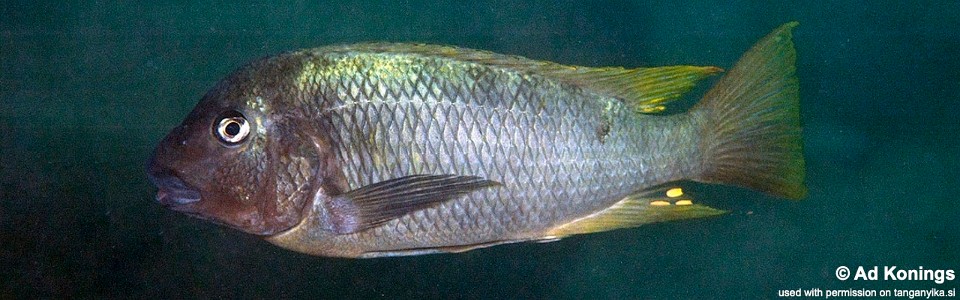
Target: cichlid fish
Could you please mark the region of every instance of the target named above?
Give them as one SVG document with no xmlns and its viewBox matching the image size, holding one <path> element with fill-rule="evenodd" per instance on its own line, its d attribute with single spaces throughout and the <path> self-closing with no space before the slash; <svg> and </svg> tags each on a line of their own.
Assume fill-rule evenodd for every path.
<svg viewBox="0 0 960 300">
<path fill-rule="evenodd" d="M 632 227 L 653 222 L 713 216 L 724 212 L 696 203 L 672 183 L 685 180 L 741 186 L 794 200 L 805 196 L 798 88 L 791 32 L 796 22 L 783 25 L 757 43 L 688 113 L 662 114 L 665 106 L 693 87 L 698 80 L 723 71 L 716 67 L 680 66 L 626 69 L 571 66 L 455 47 L 380 43 L 334 46 L 290 52 L 254 61 L 229 75 L 208 92 L 185 120 L 162 140 L 146 165 L 149 177 L 159 190 L 155 199 L 168 208 L 261 236 L 280 247 L 314 255 L 346 257 L 373 257 L 462 251 L 519 241 L 551 241 L 572 235 Z"/>
</svg>

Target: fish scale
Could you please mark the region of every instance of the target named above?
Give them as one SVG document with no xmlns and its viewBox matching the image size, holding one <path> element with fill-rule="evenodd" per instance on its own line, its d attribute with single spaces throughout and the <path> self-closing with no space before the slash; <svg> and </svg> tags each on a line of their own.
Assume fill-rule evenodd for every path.
<svg viewBox="0 0 960 300">
<path fill-rule="evenodd" d="M 362 54 L 351 60 L 363 64 L 350 69 L 367 70 L 353 74 L 348 81 L 330 77 L 328 82 L 342 82 L 332 94 L 347 95 L 347 99 L 324 104 L 337 132 L 340 159 L 350 186 L 354 188 L 408 175 L 420 170 L 435 174 L 475 175 L 499 182 L 504 186 L 483 191 L 400 218 L 364 234 L 377 237 L 373 239 L 358 238 L 385 248 L 414 248 L 430 240 L 452 245 L 475 244 L 490 240 L 528 238 L 525 234 L 567 221 L 572 217 L 610 205 L 638 187 L 638 165 L 633 155 L 603 155 L 604 147 L 640 150 L 624 147 L 636 121 L 619 102 L 535 76 L 480 66 L 456 66 L 442 59 L 395 55 Z M 613 105 L 620 122 L 605 145 L 597 143 L 592 119 L 580 115 L 600 115 L 605 105 Z M 390 60 L 396 74 L 381 78 L 375 64 Z M 399 226 L 410 232 L 391 235 Z M 379 164 L 370 154 L 383 153 Z M 494 236 L 508 231 L 515 232 L 516 236 Z M 473 80 L 457 76 L 470 73 Z M 372 143 L 359 140 L 371 137 Z"/>
</svg>

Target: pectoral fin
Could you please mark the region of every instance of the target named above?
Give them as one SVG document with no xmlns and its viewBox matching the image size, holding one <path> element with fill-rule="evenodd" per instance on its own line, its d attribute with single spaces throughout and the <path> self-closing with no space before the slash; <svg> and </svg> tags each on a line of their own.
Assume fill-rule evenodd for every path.
<svg viewBox="0 0 960 300">
<path fill-rule="evenodd" d="M 727 213 L 725 211 L 694 203 L 691 197 L 683 193 L 682 189 L 678 187 L 662 187 L 641 192 L 626 198 L 605 209 L 565 224 L 556 227 L 546 232 L 544 239 L 554 239 L 570 235 L 592 233 L 639 226 L 650 223 L 713 216 Z"/>
<path fill-rule="evenodd" d="M 416 211 L 432 207 L 441 203 L 458 198 L 463 195 L 479 189 L 500 185 L 497 182 L 474 176 L 440 175 L 410 175 L 369 185 L 353 190 L 329 200 L 326 204 L 326 215 L 322 221 L 327 230 L 339 234 L 348 234 L 365 230 Z"/>
</svg>

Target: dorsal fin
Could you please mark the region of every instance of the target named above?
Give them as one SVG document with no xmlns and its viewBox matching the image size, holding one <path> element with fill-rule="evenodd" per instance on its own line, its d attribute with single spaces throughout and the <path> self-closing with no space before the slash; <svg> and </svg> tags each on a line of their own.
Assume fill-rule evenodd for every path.
<svg viewBox="0 0 960 300">
<path fill-rule="evenodd" d="M 692 89 L 699 80 L 722 71 L 722 69 L 715 67 L 683 66 L 669 66 L 667 67 L 643 68 L 626 69 L 619 67 L 592 68 L 588 67 L 571 67 L 556 70 L 553 75 L 564 80 L 582 86 L 592 88 L 599 93 L 622 100 L 637 112 L 642 113 L 650 113 L 662 111 L 665 104 L 677 99 L 684 93 Z"/>
<path fill-rule="evenodd" d="M 448 46 L 405 43 L 366 43 L 362 44 L 339 45 L 313 49 L 308 51 L 326 53 L 337 52 L 404 53 L 436 57 L 441 57 L 516 70 L 521 72 L 540 75 L 583 88 L 605 96 L 619 99 L 636 111 L 642 113 L 650 113 L 662 111 L 665 104 L 677 99 L 681 95 L 694 87 L 697 81 L 723 71 L 719 68 L 710 66 L 673 66 L 648 68 L 596 67 L 571 66 L 545 61 L 532 60 L 524 57 L 500 54 L 486 51 Z"/>
</svg>

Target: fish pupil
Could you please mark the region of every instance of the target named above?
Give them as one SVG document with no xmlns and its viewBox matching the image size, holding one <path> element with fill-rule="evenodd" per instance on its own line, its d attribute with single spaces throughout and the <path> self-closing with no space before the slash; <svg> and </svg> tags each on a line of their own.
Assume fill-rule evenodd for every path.
<svg viewBox="0 0 960 300">
<path fill-rule="evenodd" d="M 232 122 L 226 125 L 225 131 L 228 135 L 233 136 L 237 136 L 240 132 L 240 125 L 236 122 Z"/>
</svg>

